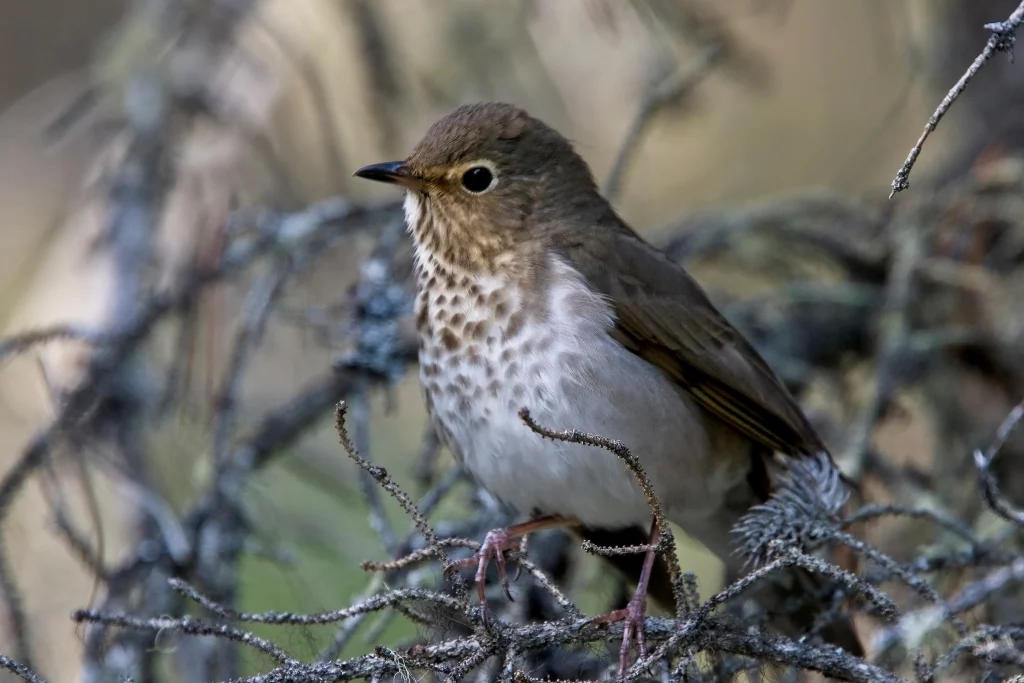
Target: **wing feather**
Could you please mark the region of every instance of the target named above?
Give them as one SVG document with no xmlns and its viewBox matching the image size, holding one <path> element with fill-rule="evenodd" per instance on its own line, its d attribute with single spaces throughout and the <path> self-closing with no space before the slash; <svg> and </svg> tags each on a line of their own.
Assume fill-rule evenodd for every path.
<svg viewBox="0 0 1024 683">
<path fill-rule="evenodd" d="M 765 448 L 794 456 L 824 451 L 825 447 L 791 394 L 752 345 L 725 319 L 686 271 L 636 234 L 611 212 L 594 231 L 601 239 L 588 238 L 577 231 L 552 230 L 555 251 L 582 274 L 591 285 L 611 302 L 617 319 L 612 334 L 623 345 L 657 367 L 689 393 L 706 410 Z"/>
</svg>

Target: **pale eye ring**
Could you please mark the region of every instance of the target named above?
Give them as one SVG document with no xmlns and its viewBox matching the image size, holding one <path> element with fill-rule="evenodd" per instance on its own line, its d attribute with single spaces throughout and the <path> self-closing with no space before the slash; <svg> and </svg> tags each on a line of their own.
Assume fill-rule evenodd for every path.
<svg viewBox="0 0 1024 683">
<path fill-rule="evenodd" d="M 460 182 L 463 188 L 467 191 L 473 194 L 483 194 L 494 188 L 497 184 L 498 180 L 496 175 L 492 169 L 485 165 L 475 165 L 464 172 L 461 177 Z"/>
</svg>

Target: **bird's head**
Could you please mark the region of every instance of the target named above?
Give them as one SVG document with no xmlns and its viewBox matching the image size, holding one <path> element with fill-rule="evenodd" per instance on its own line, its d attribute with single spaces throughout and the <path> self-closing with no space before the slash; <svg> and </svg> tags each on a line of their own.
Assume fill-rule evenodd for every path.
<svg viewBox="0 0 1024 683">
<path fill-rule="evenodd" d="M 369 165 L 354 172 L 357 177 L 400 185 L 407 191 L 406 219 L 418 245 L 460 265 L 483 265 L 521 246 L 542 241 L 545 226 L 569 216 L 599 195 L 588 167 L 564 136 L 517 107 L 501 103 L 485 103 L 462 106 L 435 122 L 406 160 Z"/>
</svg>

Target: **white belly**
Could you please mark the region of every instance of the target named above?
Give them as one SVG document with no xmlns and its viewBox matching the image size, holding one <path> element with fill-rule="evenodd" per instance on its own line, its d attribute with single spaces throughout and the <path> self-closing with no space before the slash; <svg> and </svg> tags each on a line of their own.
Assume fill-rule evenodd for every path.
<svg viewBox="0 0 1024 683">
<path fill-rule="evenodd" d="M 565 282 L 549 294 L 549 315 L 514 318 L 522 298 L 507 282 L 476 280 L 474 291 L 483 297 L 459 296 L 459 306 L 444 311 L 421 349 L 421 379 L 434 415 L 469 472 L 486 490 L 524 514 L 532 511 L 573 516 L 590 525 L 612 528 L 651 522 L 650 509 L 632 474 L 616 455 L 599 448 L 544 439 L 524 425 L 517 412 L 526 407 L 538 423 L 552 429 L 577 429 L 622 441 L 640 458 L 672 520 L 686 527 L 718 511 L 726 491 L 745 474 L 748 465 L 744 458 L 710 456 L 714 449 L 747 447 L 738 437 L 733 444 L 711 443 L 694 405 L 655 368 L 614 342 L 607 334 L 613 322 L 607 304 L 587 290 L 579 276 L 564 263 L 554 261 L 555 278 Z M 457 327 L 475 332 L 455 345 L 445 334 Z M 493 306 L 476 306 L 475 301 L 494 301 L 493 291 L 508 303 L 496 314 Z M 454 293 L 432 292 L 431 300 L 450 303 Z"/>
</svg>

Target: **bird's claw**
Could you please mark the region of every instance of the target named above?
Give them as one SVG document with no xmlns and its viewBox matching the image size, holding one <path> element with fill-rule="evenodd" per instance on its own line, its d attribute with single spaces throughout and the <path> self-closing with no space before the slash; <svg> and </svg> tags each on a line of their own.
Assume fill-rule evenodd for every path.
<svg viewBox="0 0 1024 683">
<path fill-rule="evenodd" d="M 493 557 L 497 568 L 500 584 L 507 598 L 514 602 L 510 589 L 506 568 L 505 552 L 520 549 L 520 543 L 519 539 L 511 539 L 505 529 L 495 529 L 487 533 L 478 551 L 471 557 L 448 564 L 445 568 L 446 573 L 455 570 L 476 565 L 477 569 L 475 580 L 478 595 L 485 618 L 488 613 L 485 588 L 487 568 Z"/>
<path fill-rule="evenodd" d="M 630 600 L 626 607 L 622 609 L 615 610 L 605 615 L 594 618 L 592 623 L 614 623 L 620 621 L 624 622 L 623 637 L 619 655 L 618 679 L 624 677 L 633 640 L 635 639 L 639 650 L 640 657 L 645 658 L 648 653 L 646 644 L 644 620 L 646 611 L 646 594 L 642 594 L 638 591 Z"/>
</svg>

